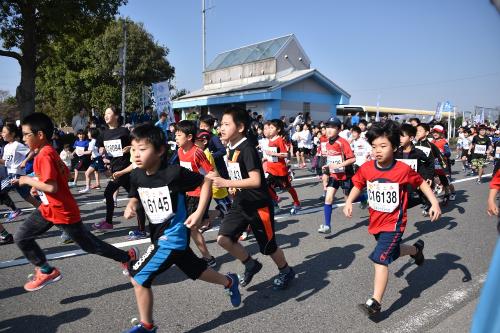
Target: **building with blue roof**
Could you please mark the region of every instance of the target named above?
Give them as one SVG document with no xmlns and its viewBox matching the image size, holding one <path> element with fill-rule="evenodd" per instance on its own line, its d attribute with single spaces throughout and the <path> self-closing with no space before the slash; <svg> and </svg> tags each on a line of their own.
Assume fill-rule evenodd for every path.
<svg viewBox="0 0 500 333">
<path fill-rule="evenodd" d="M 174 110 L 181 111 L 185 114 L 195 111 L 201 114 L 210 113 L 218 118 L 225 108 L 236 105 L 260 114 L 267 120 L 275 118 L 296 116 L 299 112 L 309 113 L 313 120 L 324 120 L 336 115 L 337 105 L 349 104 L 350 94 L 316 69 L 310 67 L 311 62 L 295 36 L 293 34 L 219 53 L 203 72 L 203 88 L 180 97 L 173 101 Z"/>
</svg>

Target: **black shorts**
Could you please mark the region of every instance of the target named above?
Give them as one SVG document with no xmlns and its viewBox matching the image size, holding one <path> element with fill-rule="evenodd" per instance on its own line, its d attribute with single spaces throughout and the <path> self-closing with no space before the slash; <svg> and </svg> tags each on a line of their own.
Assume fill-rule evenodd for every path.
<svg viewBox="0 0 500 333">
<path fill-rule="evenodd" d="M 162 246 L 160 241 L 158 244 L 151 244 L 139 260 L 135 262 L 129 270 L 130 275 L 137 283 L 146 288 L 150 288 L 155 277 L 168 269 L 174 264 L 191 279 L 194 280 L 198 279 L 203 272 L 207 269 L 207 265 L 206 261 L 196 256 L 189 246 L 186 250 L 175 250 L 163 247 Z"/>
<path fill-rule="evenodd" d="M 250 225 L 259 246 L 260 252 L 265 255 L 271 255 L 278 249 L 275 238 L 274 217 L 274 211 L 272 206 L 270 205 L 254 209 L 243 209 L 238 203 L 234 203 L 228 214 L 224 218 L 219 230 L 219 235 L 229 237 L 233 242 L 237 242 L 240 236 L 247 228 Z"/>
<path fill-rule="evenodd" d="M 338 180 L 332 177 L 329 177 L 327 187 L 332 187 L 336 189 L 342 188 L 346 196 L 349 195 L 350 191 L 352 188 L 352 182 L 350 179 L 342 180 Z"/>
<path fill-rule="evenodd" d="M 87 154 L 81 157 L 77 156 L 71 160 L 71 170 L 73 171 L 77 170 L 78 171 L 86 171 L 88 167 L 90 164 L 90 159 Z"/>
<path fill-rule="evenodd" d="M 467 149 L 462 149 L 461 157 L 464 158 L 462 157 L 467 157 L 465 158 L 469 159 L 469 150 Z"/>
<path fill-rule="evenodd" d="M 199 197 L 187 196 L 186 196 L 187 216 L 188 216 L 194 213 L 197 209 L 199 205 Z M 208 215 L 209 209 L 209 205 L 207 205 L 207 207 L 204 213 L 203 218 L 204 219 L 208 219 L 209 217 L 209 213 Z"/>
<path fill-rule="evenodd" d="M 305 155 L 309 155 L 311 150 L 312 149 L 302 147 L 298 149 L 299 151 L 300 152 L 304 154 Z"/>
<path fill-rule="evenodd" d="M 283 176 L 277 176 L 270 174 L 269 173 L 267 180 L 268 184 L 274 188 L 280 188 L 284 190 L 288 189 L 292 186 L 291 184 L 290 177 L 289 175 Z"/>
<path fill-rule="evenodd" d="M 446 175 L 438 175 L 438 177 L 440 181 L 441 185 L 445 186 L 449 186 L 450 184 L 449 179 L 448 181 L 448 176 Z"/>
</svg>

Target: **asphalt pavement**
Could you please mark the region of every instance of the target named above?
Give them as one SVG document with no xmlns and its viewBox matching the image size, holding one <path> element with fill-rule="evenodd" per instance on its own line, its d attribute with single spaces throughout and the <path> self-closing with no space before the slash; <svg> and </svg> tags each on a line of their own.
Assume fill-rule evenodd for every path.
<svg viewBox="0 0 500 333">
<path fill-rule="evenodd" d="M 496 232 L 496 219 L 486 216 L 488 183 L 476 184 L 474 179 L 464 176 L 457 164 L 454 177 L 458 198 L 443 209 L 442 219 L 434 223 L 423 217 L 419 205 L 410 209 L 403 242 L 412 244 L 419 239 L 424 239 L 426 263 L 420 268 L 404 257 L 390 265 L 390 280 L 383 302 L 383 311 L 376 319 L 369 319 L 357 310 L 357 304 L 366 301 L 372 294 L 373 266 L 368 256 L 375 246 L 375 239 L 367 233 L 367 211 L 355 206 L 352 220 L 345 218 L 340 207 L 335 208 L 332 217 L 332 233 L 328 235 L 317 234 L 317 230 L 323 219 L 322 189 L 316 178 L 306 170 L 297 170 L 295 185 L 304 209 L 297 215 L 290 216 L 291 201 L 288 193 L 282 193 L 281 211 L 277 213 L 276 224 L 278 242 L 298 276 L 286 291 L 272 291 L 272 282 L 277 270 L 270 258 L 262 256 L 254 239 L 243 242 L 251 253 L 263 263 L 264 267 L 247 288 L 242 288 L 242 305 L 238 308 L 232 308 L 222 288 L 200 281 L 190 281 L 175 267 L 157 277 L 153 287 L 155 298 L 154 316 L 160 332 L 425 332 L 467 332 L 498 236 Z M 99 256 L 82 253 L 77 246 L 60 244 L 60 230 L 54 227 L 39 239 L 39 243 L 63 274 L 62 280 L 34 293 L 25 292 L 22 286 L 34 268 L 24 260 L 15 244 L 0 247 L 0 332 L 119 332 L 130 327 L 130 320 L 138 316 L 133 291 L 119 264 Z M 128 242 L 126 236 L 136 223 L 121 218 L 127 197 L 122 189 L 118 207 L 115 213 L 115 230 L 98 237 L 124 249 L 136 244 L 144 252 L 149 241 Z M 84 222 L 88 226 L 104 217 L 103 189 L 80 195 L 75 188 L 73 193 L 79 203 Z M 209 249 L 217 259 L 219 272 L 242 272 L 242 266 L 216 244 L 217 227 L 205 233 Z M 30 211 L 29 207 L 15 222 L 3 224 L 13 234 Z M 21 208 L 28 206 L 13 192 L 12 196 Z M 344 201 L 339 195 L 337 203 L 341 206 Z"/>
</svg>

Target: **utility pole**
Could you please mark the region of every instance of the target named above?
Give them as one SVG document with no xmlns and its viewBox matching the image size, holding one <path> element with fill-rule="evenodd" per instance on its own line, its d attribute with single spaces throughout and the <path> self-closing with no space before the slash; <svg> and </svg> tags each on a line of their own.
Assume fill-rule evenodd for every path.
<svg viewBox="0 0 500 333">
<path fill-rule="evenodd" d="M 122 112 L 121 112 L 123 119 L 124 122 L 125 120 L 125 111 L 126 89 L 126 64 L 127 42 L 127 32 L 126 21 L 125 18 L 122 22 L 123 26 L 124 40 L 122 62 L 122 102 L 122 108 L 121 106 Z"/>
<path fill-rule="evenodd" d="M 202 43 L 203 69 L 202 67 L 203 71 L 204 72 L 206 68 L 206 21 L 206 15 L 205 0 L 202 0 Z"/>
</svg>

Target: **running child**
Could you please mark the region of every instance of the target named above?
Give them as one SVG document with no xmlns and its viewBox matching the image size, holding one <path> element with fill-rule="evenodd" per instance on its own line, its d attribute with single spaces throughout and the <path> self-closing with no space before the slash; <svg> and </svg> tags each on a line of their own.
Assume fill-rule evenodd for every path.
<svg viewBox="0 0 500 333">
<path fill-rule="evenodd" d="M 206 261 L 197 257 L 189 247 L 190 231 L 196 229 L 202 218 L 210 200 L 210 193 L 211 181 L 200 174 L 192 172 L 178 165 L 166 165 L 163 155 L 166 151 L 164 134 L 159 128 L 149 124 L 144 124 L 136 127 L 132 133 L 133 157 L 138 167 L 131 172 L 131 188 L 129 194 L 129 201 L 123 216 L 128 219 L 136 215 L 136 207 L 141 203 L 145 207 L 150 226 L 152 243 L 142 257 L 128 268 L 135 295 L 141 322 L 125 332 L 132 333 L 156 332 L 157 328 L 154 324 L 153 315 L 153 293 L 151 289 L 151 285 L 155 277 L 175 265 L 189 277 L 194 280 L 198 279 L 208 282 L 224 286 L 226 292 L 230 297 L 231 304 L 236 307 L 241 303 L 241 296 L 239 291 L 237 275 L 230 273 L 223 275 L 208 267 Z M 199 204 L 190 216 L 187 211 L 186 192 L 200 188 Z"/>
<path fill-rule="evenodd" d="M 479 127 L 479 131 L 478 135 L 473 138 L 469 151 L 472 157 L 471 164 L 472 162 L 472 167 L 478 174 L 478 178 L 476 182 L 479 184 L 481 183 L 481 178 L 484 172 L 484 167 L 486 160 L 492 149 L 491 139 L 486 135 L 486 128 L 483 124 Z"/>
<path fill-rule="evenodd" d="M 69 171 L 63 163 L 49 141 L 52 136 L 54 128 L 52 121 L 47 115 L 40 113 L 33 113 L 22 120 L 22 133 L 24 141 L 31 150 L 39 152 L 34 162 L 34 169 L 35 177 L 22 176 L 14 181 L 22 186 L 26 185 L 32 187 L 32 192 L 36 192 L 40 198 L 42 203 L 23 223 L 17 231 L 14 237 L 15 242 L 28 260 L 35 266 L 35 272 L 32 278 L 23 286 L 26 291 L 36 291 L 49 284 L 60 280 L 62 276 L 59 270 L 49 264 L 43 251 L 36 242 L 35 238 L 45 233 L 55 224 L 66 233 L 86 252 L 99 255 L 122 263 L 122 268 L 126 269 L 130 262 L 137 259 L 138 249 L 131 248 L 128 253 L 102 241 L 89 232 L 82 222 L 78 205 L 71 193 L 68 186 Z"/>
<path fill-rule="evenodd" d="M 100 189 L 100 175 L 99 173 L 105 171 L 104 163 L 102 157 L 99 152 L 99 148 L 97 144 L 97 140 L 99 135 L 99 132 L 97 128 L 90 128 L 88 131 L 88 137 L 91 139 L 88 146 L 88 150 L 83 154 L 89 154 L 91 159 L 89 168 L 85 172 L 85 176 L 86 184 L 85 188 L 79 191 L 79 193 L 85 193 L 93 189 Z M 91 177 L 93 173 L 95 176 L 95 184 L 91 186 Z"/>
<path fill-rule="evenodd" d="M 269 138 L 268 147 L 266 152 L 267 158 L 267 172 L 269 175 L 268 180 L 270 185 L 273 189 L 280 188 L 289 192 L 293 201 L 293 206 L 290 211 L 292 215 L 297 214 L 301 207 L 297 192 L 292 185 L 289 175 L 289 171 L 285 160 L 288 156 L 288 151 L 286 143 L 283 137 L 283 125 L 282 121 L 278 119 L 270 120 L 270 122 L 268 130 L 270 139 Z M 299 149 L 303 151 L 303 145 Z"/>
<path fill-rule="evenodd" d="M 351 128 L 351 143 L 350 141 L 351 148 L 355 156 L 356 160 L 353 166 L 355 173 L 359 168 L 360 166 L 371 159 L 371 155 L 372 149 L 371 145 L 367 142 L 366 138 L 361 138 L 361 134 L 362 132 L 358 125 Z M 360 206 L 363 210 L 368 206 L 366 193 L 364 191 L 360 198 Z"/>
<path fill-rule="evenodd" d="M 68 169 L 71 169 L 71 162 L 73 154 L 71 151 L 71 147 L 70 144 L 64 144 L 63 149 L 60 153 L 59 155 L 61 159 Z"/>
<path fill-rule="evenodd" d="M 77 140 L 75 140 L 73 147 L 74 149 L 73 154 L 72 165 L 72 169 L 74 172 L 74 176 L 73 181 L 68 184 L 71 187 L 77 187 L 79 175 L 79 171 L 85 171 L 90 163 L 90 157 L 88 153 L 89 147 L 89 141 L 86 137 L 85 131 L 81 129 L 77 133 Z"/>
<path fill-rule="evenodd" d="M 342 126 L 341 121 L 337 118 L 332 118 L 327 124 L 327 135 L 329 140 L 326 144 L 325 150 L 326 158 L 326 164 L 323 168 L 323 172 L 329 176 L 326 190 L 326 194 L 324 204 L 324 222 L 318 229 L 319 233 L 327 234 L 331 232 L 331 225 L 332 205 L 334 201 L 337 190 L 342 188 L 346 197 L 349 193 L 351 186 L 350 178 L 352 174 L 348 175 L 346 169 L 354 164 L 356 159 L 347 140 L 339 136 L 339 132 Z"/>
<path fill-rule="evenodd" d="M 451 175 L 451 151 L 449 147 L 448 141 L 444 137 L 444 130 L 443 126 L 439 125 L 435 125 L 432 129 L 431 133 L 433 138 L 432 143 L 438 147 L 440 152 L 444 159 L 446 164 L 440 169 L 440 165 L 436 163 L 436 172 L 445 191 L 443 202 L 446 204 L 448 200 L 454 201 L 456 196 L 455 193 L 455 189 L 453 184 L 451 184 L 449 176 Z"/>
<path fill-rule="evenodd" d="M 178 154 L 180 166 L 185 168 L 193 172 L 198 173 L 204 176 L 213 171 L 213 168 L 202 150 L 195 145 L 196 134 L 197 130 L 194 122 L 187 120 L 182 120 L 176 126 L 176 142 L 179 147 Z M 215 258 L 210 253 L 206 245 L 205 239 L 199 229 L 202 225 L 199 225 L 195 228 L 191 228 L 191 237 L 195 243 L 203 257 L 210 267 L 214 268 L 217 264 Z M 186 193 L 186 199 L 188 215 L 193 214 L 199 205 L 201 188 L 199 187 Z M 207 209 L 203 216 L 204 222 L 209 218 Z"/>
<path fill-rule="evenodd" d="M 470 136 L 470 130 L 466 128 L 464 128 L 462 134 L 463 136 L 460 141 L 461 151 L 461 159 L 463 166 L 463 170 L 467 175 L 467 173 L 470 168 L 470 159 L 471 155 L 469 153 L 469 149 L 471 148 L 471 144 L 472 140 Z"/>
<path fill-rule="evenodd" d="M 265 180 L 261 162 L 255 147 L 246 137 L 246 133 L 250 125 L 250 120 L 248 114 L 244 109 L 233 107 L 225 111 L 221 123 L 221 136 L 223 140 L 228 141 L 229 152 L 228 157 L 228 170 L 231 180 L 227 180 L 220 177 L 211 177 L 215 186 L 229 188 L 234 195 L 233 204 L 229 213 L 222 222 L 217 240 L 218 244 L 228 251 L 231 255 L 241 261 L 245 268 L 244 272 L 240 277 L 240 284 L 248 287 L 253 277 L 262 269 L 262 264 L 251 256 L 243 246 L 238 242 L 238 238 L 250 225 L 262 254 L 270 256 L 279 270 L 279 275 L 273 280 L 273 289 L 278 290 L 285 289 L 295 277 L 295 273 L 287 262 L 283 251 L 277 246 L 274 225 L 274 211 Z"/>
<path fill-rule="evenodd" d="M 388 265 L 401 256 L 410 255 L 418 266 L 422 265 L 425 259 L 423 254 L 424 242 L 420 239 L 412 246 L 401 243 L 407 220 L 408 186 L 419 187 L 431 203 L 430 213 L 431 221 L 437 220 L 441 213 L 438 202 L 429 186 L 420 175 L 407 165 L 394 159 L 394 153 L 400 143 L 400 134 L 397 125 L 391 122 L 386 122 L 385 124 L 375 125 L 368 131 L 367 136 L 368 142 L 372 145 L 375 161 L 364 163 L 352 179 L 354 186 L 349 195 L 343 211 L 348 218 L 352 217 L 352 203 L 366 186 L 369 196 L 369 221 L 368 232 L 373 235 L 377 241 L 377 245 L 369 257 L 373 261 L 375 271 L 373 296 L 364 303 L 359 305 L 360 309 L 368 315 L 372 316 L 380 312 L 382 299 L 387 286 L 389 274 Z"/>
</svg>

